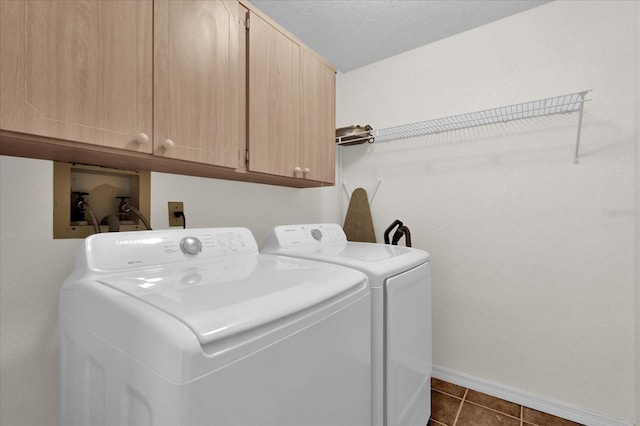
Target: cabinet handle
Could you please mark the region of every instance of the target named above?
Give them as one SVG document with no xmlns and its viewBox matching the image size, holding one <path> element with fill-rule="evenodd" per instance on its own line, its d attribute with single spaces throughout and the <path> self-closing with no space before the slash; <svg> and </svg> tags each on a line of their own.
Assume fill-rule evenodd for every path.
<svg viewBox="0 0 640 426">
<path fill-rule="evenodd" d="M 170 139 L 165 139 L 162 144 L 163 147 L 167 150 L 172 149 L 175 145 L 175 143 Z"/>
<path fill-rule="evenodd" d="M 136 137 L 135 139 L 138 144 L 143 145 L 147 144 L 149 141 L 149 136 L 145 133 L 139 133 Z"/>
<path fill-rule="evenodd" d="M 308 168 L 304 168 L 303 171 L 304 174 L 306 174 L 310 173 L 311 170 Z"/>
</svg>

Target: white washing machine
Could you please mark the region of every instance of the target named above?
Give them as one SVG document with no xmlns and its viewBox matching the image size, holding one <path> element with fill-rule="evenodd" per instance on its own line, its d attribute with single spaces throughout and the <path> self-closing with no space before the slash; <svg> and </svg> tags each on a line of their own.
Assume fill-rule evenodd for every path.
<svg viewBox="0 0 640 426">
<path fill-rule="evenodd" d="M 365 275 L 352 269 L 300 259 L 258 253 L 254 236 L 245 228 L 218 228 L 97 234 L 86 239 L 80 248 L 74 271 L 61 288 L 59 305 L 61 353 L 60 360 L 60 425 L 169 425 L 278 425 L 365 425 L 370 423 L 370 294 Z"/>
<path fill-rule="evenodd" d="M 371 290 L 372 314 L 371 320 L 372 330 L 372 426 L 425 425 L 429 420 L 431 408 L 430 387 L 432 360 L 431 285 L 429 255 L 425 251 L 403 247 L 369 243 L 348 242 L 342 228 L 336 224 L 308 224 L 301 225 L 277 226 L 267 237 L 261 253 L 273 253 L 300 258 L 311 259 L 346 266 L 364 272 L 368 277 Z"/>
</svg>

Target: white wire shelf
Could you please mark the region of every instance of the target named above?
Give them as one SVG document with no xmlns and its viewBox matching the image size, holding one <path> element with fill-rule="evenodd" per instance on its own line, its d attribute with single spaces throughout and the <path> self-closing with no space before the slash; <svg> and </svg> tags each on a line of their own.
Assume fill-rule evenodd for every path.
<svg viewBox="0 0 640 426">
<path fill-rule="evenodd" d="M 450 131 L 523 119 L 575 112 L 579 113 L 577 141 L 574 162 L 579 163 L 579 146 L 583 107 L 586 95 L 590 90 L 580 92 L 484 110 L 408 124 L 401 125 L 383 129 L 353 134 L 346 137 L 336 137 L 336 145 L 352 144 L 360 140 L 364 142 L 383 142 Z"/>
</svg>

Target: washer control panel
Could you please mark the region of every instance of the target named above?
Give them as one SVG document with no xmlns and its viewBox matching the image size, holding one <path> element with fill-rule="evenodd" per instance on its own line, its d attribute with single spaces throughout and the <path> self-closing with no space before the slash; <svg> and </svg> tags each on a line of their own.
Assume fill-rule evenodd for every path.
<svg viewBox="0 0 640 426">
<path fill-rule="evenodd" d="M 117 270 L 124 270 L 137 267 L 158 266 L 201 259 L 212 259 L 237 255 L 258 254 L 257 244 L 251 232 L 245 228 L 204 228 L 198 229 L 148 231 L 96 234 L 87 238 L 85 242 L 85 251 L 88 268 L 106 271 Z"/>
<path fill-rule="evenodd" d="M 267 244 L 271 247 L 290 248 L 338 242 L 347 240 L 343 230 L 338 224 L 330 224 L 311 224 L 295 225 L 277 226 L 267 238 Z"/>
</svg>

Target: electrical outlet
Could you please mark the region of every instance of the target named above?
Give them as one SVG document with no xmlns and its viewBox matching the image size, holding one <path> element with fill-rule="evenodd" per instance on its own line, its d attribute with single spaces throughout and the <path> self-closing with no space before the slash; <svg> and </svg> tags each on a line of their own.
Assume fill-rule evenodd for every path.
<svg viewBox="0 0 640 426">
<path fill-rule="evenodd" d="M 174 212 L 184 212 L 183 202 L 168 202 L 168 208 L 169 226 L 183 226 L 183 220 L 182 216 L 175 216 Z"/>
</svg>

